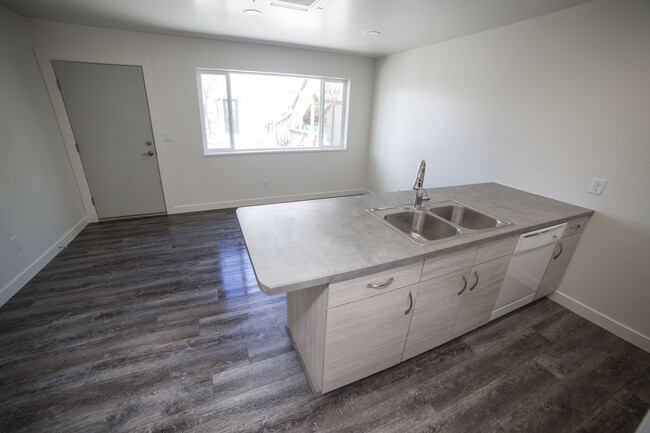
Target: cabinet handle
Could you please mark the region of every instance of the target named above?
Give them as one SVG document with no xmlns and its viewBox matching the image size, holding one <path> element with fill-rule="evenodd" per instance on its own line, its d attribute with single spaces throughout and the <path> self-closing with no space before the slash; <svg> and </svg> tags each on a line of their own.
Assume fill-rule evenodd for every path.
<svg viewBox="0 0 650 433">
<path fill-rule="evenodd" d="M 553 260 L 557 259 L 562 253 L 563 251 L 563 246 L 561 240 L 558 244 L 559 248 L 560 246 L 560 251 L 556 254 L 558 255 L 553 256 Z"/>
<path fill-rule="evenodd" d="M 478 285 L 479 281 L 479 275 L 477 271 L 475 271 L 476 281 L 473 286 L 469 288 L 469 291 L 472 291 Z"/>
<path fill-rule="evenodd" d="M 464 282 L 464 283 L 463 287 L 460 292 L 458 292 L 459 297 L 464 292 L 467 287 L 467 285 L 468 281 L 466 276 L 464 274 L 462 278 Z"/>
<path fill-rule="evenodd" d="M 394 280 L 392 277 L 388 279 L 386 283 L 382 284 L 367 284 L 366 287 L 368 288 L 379 289 L 388 287 Z"/>
<path fill-rule="evenodd" d="M 411 310 L 413 306 L 413 299 L 411 291 L 409 291 L 409 300 L 410 304 L 408 309 L 406 310 L 404 314 L 407 315 L 408 315 Z"/>
</svg>

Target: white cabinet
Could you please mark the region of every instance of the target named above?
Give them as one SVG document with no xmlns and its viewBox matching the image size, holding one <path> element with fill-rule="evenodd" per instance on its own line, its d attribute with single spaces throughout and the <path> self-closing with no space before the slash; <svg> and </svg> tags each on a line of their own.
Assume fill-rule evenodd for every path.
<svg viewBox="0 0 650 433">
<path fill-rule="evenodd" d="M 572 235 L 563 237 L 558 243 L 534 297 L 535 300 L 548 295 L 556 290 L 569 264 L 571 258 L 576 248 L 581 235 L 579 233 Z"/>
<path fill-rule="evenodd" d="M 313 388 L 317 391 L 327 392 L 387 368 L 400 362 L 414 306 L 423 263 L 420 261 L 412 264 L 345 281 L 287 293 L 287 322 L 294 345 L 300 355 Z"/>
<path fill-rule="evenodd" d="M 434 257 L 425 261 L 414 312 L 405 347 L 403 361 L 433 348 L 488 322 L 511 256 L 517 241 L 517 236 L 510 236 L 505 238 L 486 242 L 479 245 Z"/>
<path fill-rule="evenodd" d="M 469 279 L 468 287 L 462 294 L 463 297 L 453 329 L 451 337 L 454 338 L 464 334 L 488 322 L 494 306 L 509 264 L 511 256 L 506 256 L 473 266 Z"/>
<path fill-rule="evenodd" d="M 462 299 L 459 292 L 467 288 L 467 276 L 471 267 L 442 276 L 421 282 L 418 291 L 415 308 L 411 322 L 407 340 L 404 350 L 403 361 L 429 350 L 450 340 L 453 327 Z"/>
<path fill-rule="evenodd" d="M 323 392 L 329 391 L 385 369 L 401 361 L 418 285 L 416 284 L 329 309 L 327 313 L 323 383 Z"/>
<path fill-rule="evenodd" d="M 288 325 L 292 339 L 315 391 L 327 392 L 380 371 L 462 335 L 488 322 L 518 239 L 515 235 L 444 253 L 416 263 L 345 281 L 298 291 L 287 293 Z M 570 253 L 576 240 L 566 238 L 565 252 Z M 549 288 L 557 278 L 552 271 L 548 277 Z"/>
</svg>

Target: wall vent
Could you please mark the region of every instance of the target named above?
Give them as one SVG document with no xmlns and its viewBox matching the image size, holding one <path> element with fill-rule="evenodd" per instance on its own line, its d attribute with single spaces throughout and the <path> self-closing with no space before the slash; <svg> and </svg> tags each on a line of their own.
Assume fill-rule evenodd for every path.
<svg viewBox="0 0 650 433">
<path fill-rule="evenodd" d="M 331 4 L 335 0 L 275 0 L 270 3 L 271 6 L 282 7 L 290 9 L 305 11 L 309 11 L 311 9 L 316 9 L 323 10 Z"/>
</svg>

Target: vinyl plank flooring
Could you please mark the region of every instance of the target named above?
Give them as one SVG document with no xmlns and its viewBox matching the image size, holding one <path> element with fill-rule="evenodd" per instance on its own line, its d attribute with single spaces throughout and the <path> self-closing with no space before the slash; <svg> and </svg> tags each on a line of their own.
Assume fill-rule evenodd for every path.
<svg viewBox="0 0 650 433">
<path fill-rule="evenodd" d="M 416 388 L 409 388 L 399 393 L 389 400 L 384 401 L 354 415 L 354 417 L 340 418 L 336 424 L 329 426 L 325 426 L 319 430 L 323 432 L 350 433 L 375 431 L 390 432 L 407 432 L 417 431 L 421 422 L 431 418 L 436 414 L 434 410 Z"/>
<path fill-rule="evenodd" d="M 186 411 L 182 414 L 136 428 L 135 432 L 175 431 L 177 425 L 184 426 L 191 426 L 191 431 L 202 432 L 218 432 L 238 428 L 251 420 L 260 419 L 277 411 L 305 404 L 312 396 L 306 377 L 302 374 L 297 374 L 261 387 L 240 393 L 226 399 L 214 398 L 194 406 L 191 411 Z"/>
<path fill-rule="evenodd" d="M 625 388 L 631 392 L 635 396 L 639 398 L 647 404 L 650 405 L 650 369 L 646 369 L 641 375 L 637 375 L 626 384 Z"/>
<path fill-rule="evenodd" d="M 320 396 L 310 403 L 314 412 L 313 421 L 321 428 L 329 428 L 338 424 L 343 420 L 356 418 L 359 414 L 386 401 L 391 401 L 397 396 L 410 389 L 414 389 L 418 382 L 422 380 L 424 375 L 423 370 L 412 362 L 405 362 L 357 382 L 353 383 Z M 454 356 L 450 356 L 448 367 Z"/>
<path fill-rule="evenodd" d="M 294 433 L 317 432 L 319 428 L 315 421 L 310 405 L 305 403 L 300 405 L 278 410 L 259 419 L 249 421 L 227 430 L 223 433 L 264 433 L 275 432 Z"/>
<path fill-rule="evenodd" d="M 516 311 L 497 319 L 489 324 L 465 335 L 462 338 L 472 349 L 476 354 L 487 350 L 491 350 L 495 345 L 501 345 L 506 343 L 528 328 L 532 327 L 554 315 L 565 310 L 559 305 L 547 298 L 543 298 L 538 301 L 523 307 Z"/>
<path fill-rule="evenodd" d="M 579 368 L 590 358 L 599 354 L 616 343 L 617 339 L 614 335 L 581 318 L 578 326 L 571 326 L 575 323 L 561 323 L 565 321 L 575 322 L 574 317 L 562 313 L 561 317 L 553 316 L 548 320 L 552 322 L 553 329 L 564 325 L 569 329 L 573 329 L 571 338 L 560 338 L 547 350 L 537 355 L 534 359 L 557 377 L 561 379 L 571 372 Z M 546 323 L 542 322 L 536 329 L 541 329 Z M 549 337 L 556 339 L 547 333 Z"/>
<path fill-rule="evenodd" d="M 419 387 L 431 405 L 438 411 L 469 397 L 478 389 L 503 375 L 509 374 L 511 370 L 521 364 L 532 360 L 533 353 L 545 350 L 549 345 L 548 341 L 532 330 L 528 330 L 522 333 L 507 345 L 502 347 L 496 347 L 492 350 L 476 355 L 466 362 L 455 365 L 429 380 L 424 381 Z"/>
<path fill-rule="evenodd" d="M 636 397 L 627 390 L 623 389 L 610 398 L 597 412 L 593 418 L 582 422 L 571 432 L 578 433 L 621 432 L 634 431 L 640 423 L 648 410 L 649 406 L 647 403 Z"/>
<path fill-rule="evenodd" d="M 643 372 L 648 363 L 648 353 L 619 340 L 615 345 L 597 355 L 586 359 L 581 367 L 563 378 L 560 387 L 549 392 L 536 392 L 536 402 L 509 415 L 509 417 L 501 422 L 501 426 L 507 431 L 538 431 L 569 432 L 586 419 L 592 418 L 606 402 L 624 387 L 626 383 Z M 628 415 L 623 411 L 619 414 L 623 418 Z"/>
<path fill-rule="evenodd" d="M 0 310 L 0 432 L 276 432 L 361 431 L 376 432 L 475 431 L 501 433 L 512 431 L 577 432 L 611 431 L 632 432 L 650 403 L 650 355 L 623 341 L 545 298 L 492 322 L 468 334 L 379 373 L 324 395 L 313 396 L 286 331 L 286 303 L 284 295 L 269 297 L 259 291 L 236 217 L 231 209 L 91 224 Z"/>
<path fill-rule="evenodd" d="M 257 362 L 249 363 L 236 368 L 232 368 L 216 374 L 212 376 L 213 384 L 213 392 L 216 399 L 226 399 L 234 396 L 240 393 L 255 389 L 261 386 L 269 384 L 302 373 L 302 368 L 295 352 L 289 352 L 284 354 L 270 358 Z"/>
<path fill-rule="evenodd" d="M 484 386 L 475 390 L 465 397 L 437 412 L 435 417 L 428 421 L 427 428 L 433 431 L 456 432 L 486 431 L 497 430 L 501 428 L 498 422 L 512 412 L 523 406 L 531 403 L 535 394 L 545 390 L 559 387 L 560 381 L 554 377 L 540 365 L 534 362 L 527 362 L 519 365 L 507 374 L 501 376 L 489 382 Z M 530 393 L 533 389 L 535 393 Z"/>
</svg>

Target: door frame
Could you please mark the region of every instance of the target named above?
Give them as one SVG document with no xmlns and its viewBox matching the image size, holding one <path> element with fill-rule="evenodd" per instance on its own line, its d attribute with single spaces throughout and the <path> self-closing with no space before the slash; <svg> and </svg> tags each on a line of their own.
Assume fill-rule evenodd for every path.
<svg viewBox="0 0 650 433">
<path fill-rule="evenodd" d="M 140 66 L 142 69 L 151 125 L 156 149 L 156 154 L 166 211 L 169 215 L 172 201 L 170 194 L 171 186 L 166 167 L 166 155 L 157 137 L 161 137 L 161 132 L 153 83 L 153 77 L 149 57 L 140 57 L 69 51 L 34 47 L 34 51 L 52 106 L 63 140 L 65 148 L 78 188 L 87 217 L 90 222 L 98 222 L 98 217 L 80 155 L 77 150 L 72 128 L 58 84 L 51 60 L 131 66 Z"/>
</svg>

